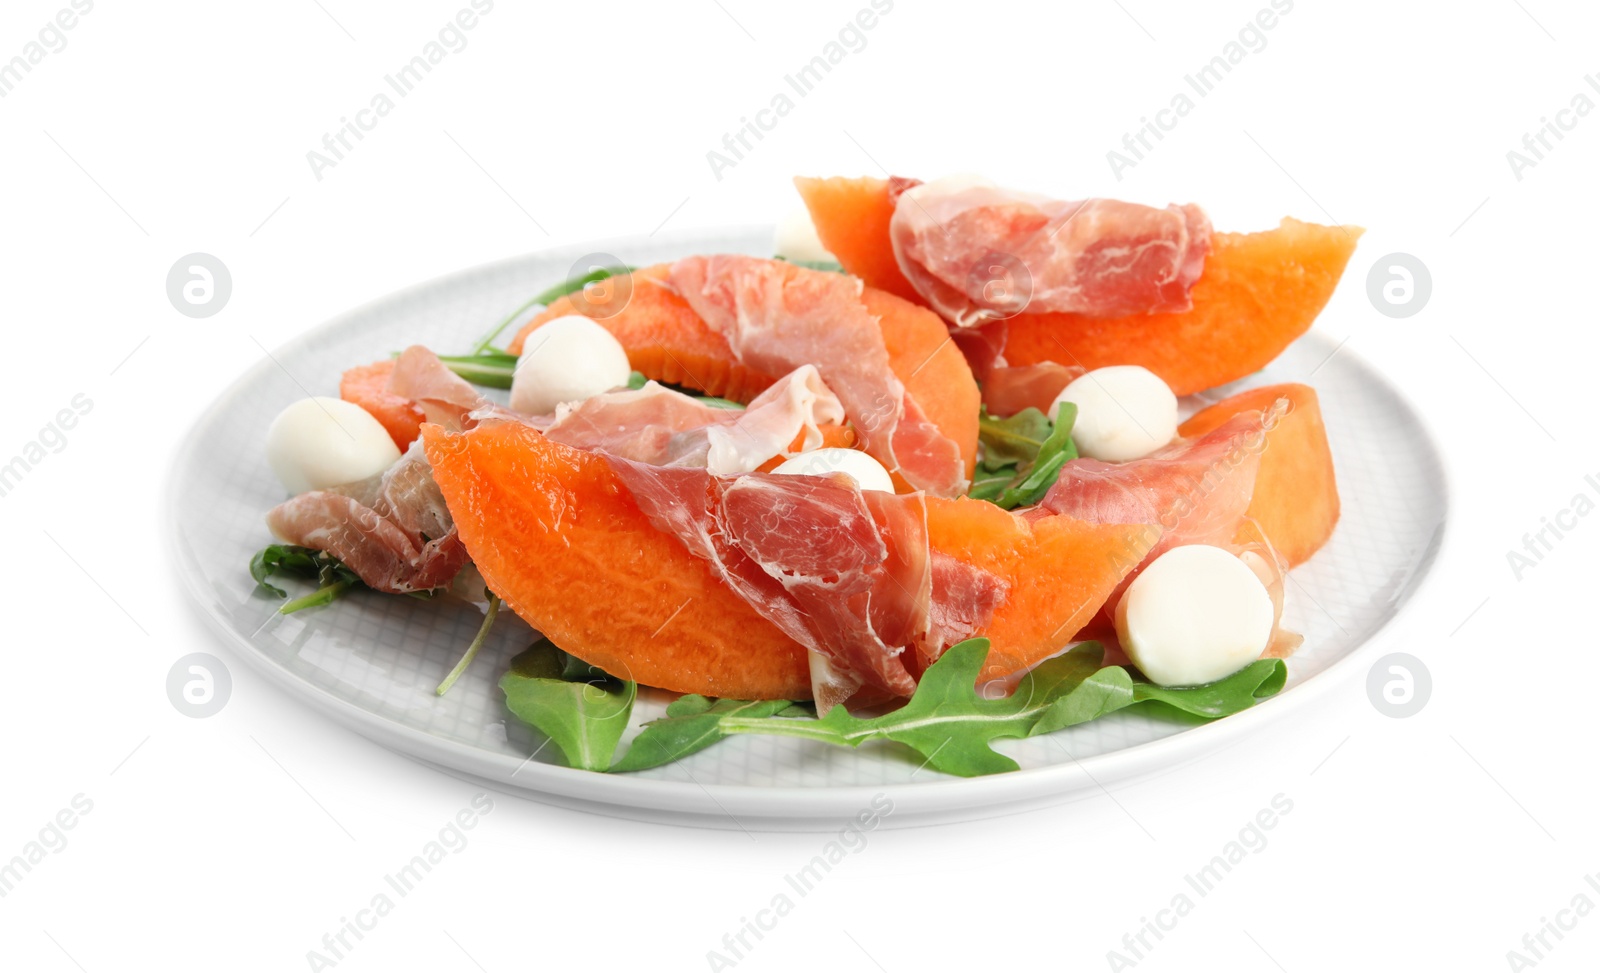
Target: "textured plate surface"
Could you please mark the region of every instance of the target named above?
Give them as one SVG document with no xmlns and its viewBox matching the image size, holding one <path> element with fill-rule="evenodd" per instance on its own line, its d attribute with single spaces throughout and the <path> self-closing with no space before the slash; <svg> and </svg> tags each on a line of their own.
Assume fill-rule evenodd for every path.
<svg viewBox="0 0 1600 973">
<path fill-rule="evenodd" d="M 726 741 L 681 763 L 638 774 L 611 776 L 569 770 L 538 733 L 511 719 L 495 684 L 510 657 L 529 644 L 531 631 L 514 618 L 501 624 L 472 668 L 442 700 L 431 691 L 470 640 L 482 617 L 471 605 L 361 593 L 294 616 L 277 616 L 278 602 L 255 595 L 246 568 L 250 555 L 270 540 L 262 515 L 284 496 L 264 461 L 264 432 L 277 411 L 305 393 L 336 395 L 340 371 L 419 342 L 443 353 L 458 353 L 528 296 L 567 276 L 577 258 L 598 248 L 636 266 L 697 252 L 766 253 L 771 232 L 751 230 L 617 242 L 524 257 L 455 274 L 380 300 L 305 334 L 239 379 L 193 429 L 172 472 L 169 512 L 180 574 L 202 613 L 240 657 L 289 691 L 382 745 L 458 774 L 542 800 L 620 815 L 718 827 L 834 829 L 881 793 L 894 801 L 893 825 L 971 818 L 1071 799 L 1111 781 L 1156 773 L 1282 716 L 1335 676 L 1323 675 L 1371 639 L 1399 613 L 1435 560 L 1446 516 L 1445 475 L 1430 437 L 1395 389 L 1356 356 L 1315 333 L 1299 341 L 1266 371 L 1206 397 L 1213 400 L 1240 388 L 1315 376 L 1336 460 L 1344 516 L 1330 544 L 1291 575 L 1285 624 L 1306 635 L 1306 644 L 1289 662 L 1289 686 L 1278 697 L 1235 717 L 1202 726 L 1166 719 L 1141 707 L 1048 736 L 996 745 L 1019 761 L 1022 772 L 963 781 L 919 768 L 920 759 L 891 746 L 868 745 L 858 751 L 784 738 L 743 737 Z M 647 694 L 635 709 L 634 726 L 659 714 L 667 697 Z"/>
</svg>

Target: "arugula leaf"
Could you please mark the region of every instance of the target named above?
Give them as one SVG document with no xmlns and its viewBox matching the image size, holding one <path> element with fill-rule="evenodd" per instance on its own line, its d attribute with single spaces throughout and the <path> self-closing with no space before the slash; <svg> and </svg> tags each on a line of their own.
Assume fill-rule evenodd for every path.
<svg viewBox="0 0 1600 973">
<path fill-rule="evenodd" d="M 628 772 L 652 768 L 681 759 L 708 747 L 727 736 L 721 725 L 725 717 L 767 718 L 786 715 L 809 715 L 809 711 L 786 700 L 764 700 L 750 701 L 731 699 L 712 700 L 701 695 L 686 695 L 669 704 L 665 717 L 646 723 L 644 731 L 635 738 L 626 754 L 610 769 L 614 772 Z"/>
<path fill-rule="evenodd" d="M 479 355 L 496 352 L 491 346 L 495 339 L 514 321 L 527 310 L 537 305 L 547 305 L 588 285 L 616 275 L 631 273 L 635 269 L 625 264 L 616 267 L 600 268 L 585 274 L 570 278 L 534 296 L 509 314 L 494 328 L 475 343 L 471 355 Z"/>
<path fill-rule="evenodd" d="M 1094 719 L 1142 701 L 1160 703 L 1194 715 L 1214 718 L 1240 711 L 1281 690 L 1287 671 L 1282 660 L 1259 660 L 1221 681 L 1198 687 L 1158 687 L 1120 666 L 1100 667 L 1104 652 L 1097 643 L 1085 643 L 1036 667 L 1020 681 L 1012 696 L 985 700 L 974 687 L 989 649 L 988 640 L 979 638 L 953 646 L 927 670 L 911 699 L 902 708 L 874 718 L 857 718 L 838 706 L 821 720 L 765 719 L 731 715 L 720 718 L 721 732 L 795 736 L 854 748 L 871 739 L 887 739 L 909 746 L 923 756 L 925 765 L 952 775 L 973 776 L 1016 770 L 1017 763 L 988 746 L 993 740 L 1038 735 Z"/>
<path fill-rule="evenodd" d="M 506 694 L 508 707 L 515 716 L 544 733 L 560 749 L 571 767 L 596 771 L 607 771 L 630 717 L 637 690 L 637 684 L 616 679 L 587 664 L 574 660 L 543 638 L 531 648 L 514 659 L 511 668 L 501 679 L 499 685 Z"/>
<path fill-rule="evenodd" d="M 858 718 L 839 705 L 820 720 L 766 720 L 725 716 L 721 727 L 724 732 L 796 736 L 854 748 L 873 739 L 887 739 L 907 745 L 921 754 L 927 767 L 959 776 L 975 776 L 1016 770 L 1017 762 L 989 748 L 992 740 L 1025 737 L 1055 700 L 1072 691 L 1095 673 L 1102 652 L 1098 644 L 1088 643 L 1043 664 L 1022 678 L 1014 694 L 996 699 L 984 699 L 975 688 L 991 643 L 978 637 L 953 646 L 925 672 L 912 698 L 901 708 L 874 718 Z"/>
<path fill-rule="evenodd" d="M 994 419 L 984 409 L 980 414 L 980 440 L 984 447 L 984 460 L 979 464 L 969 496 L 990 501 L 1006 509 L 1037 504 L 1055 483 L 1064 464 L 1078 456 L 1070 434 L 1078 412 L 1074 403 L 1062 403 L 1053 422 L 1037 409 L 1030 407 L 1007 419 Z"/>
<path fill-rule="evenodd" d="M 1037 408 L 1029 407 L 1009 417 L 1001 418 L 990 416 L 985 407 L 980 407 L 979 434 L 985 462 L 992 465 L 1032 463 L 1053 431 L 1051 420 Z"/>
<path fill-rule="evenodd" d="M 260 593 L 280 598 L 288 598 L 288 592 L 268 581 L 274 576 L 280 574 L 316 581 L 319 588 L 310 594 L 286 603 L 279 610 L 281 614 L 290 614 L 304 609 L 328 604 L 348 590 L 363 585 L 358 576 L 336 558 L 324 552 L 294 545 L 272 544 L 256 553 L 251 560 L 249 569 Z"/>
</svg>

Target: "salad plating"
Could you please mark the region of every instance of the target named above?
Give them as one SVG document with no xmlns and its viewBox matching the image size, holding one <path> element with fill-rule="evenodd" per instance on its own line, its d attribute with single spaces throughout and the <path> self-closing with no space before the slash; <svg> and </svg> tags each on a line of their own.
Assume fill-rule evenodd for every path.
<svg viewBox="0 0 1600 973">
<path fill-rule="evenodd" d="M 962 777 L 1017 769 L 990 741 L 1051 732 L 1140 703 L 1214 720 L 1280 691 L 1299 636 L 1282 628 L 1286 572 L 1325 544 L 1338 520 L 1338 493 L 1315 391 L 1299 384 L 1238 392 L 1181 420 L 1180 397 L 1252 374 L 1308 328 L 1338 282 L 1360 230 L 1287 221 L 1265 234 L 1217 234 L 1197 205 L 1159 209 L 1111 200 L 1058 202 L 961 176 L 945 180 L 797 179 L 810 216 L 781 225 L 774 258 L 698 255 L 651 267 L 601 269 L 536 296 L 463 354 L 442 356 L 420 345 L 345 373 L 338 396 L 291 403 L 267 431 L 269 464 L 293 496 L 267 514 L 276 538 L 249 566 L 263 594 L 288 597 L 273 579 L 298 574 L 316 587 L 281 610 L 320 607 L 357 588 L 388 595 L 465 597 L 486 606 L 483 628 L 438 689 L 442 695 L 471 663 L 504 606 L 544 635 L 499 681 L 511 713 L 546 734 L 574 768 L 637 771 L 686 757 L 734 733 L 776 734 L 853 747 L 879 739 L 912 749 L 931 768 Z M 618 753 L 640 686 L 682 695 Z M 500 350 L 499 335 L 534 307 L 543 308 Z"/>
</svg>

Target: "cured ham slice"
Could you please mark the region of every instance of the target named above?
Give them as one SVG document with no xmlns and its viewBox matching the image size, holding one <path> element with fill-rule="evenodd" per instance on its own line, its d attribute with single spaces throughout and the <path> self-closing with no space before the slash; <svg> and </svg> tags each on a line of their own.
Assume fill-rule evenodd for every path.
<svg viewBox="0 0 1600 973">
<path fill-rule="evenodd" d="M 422 410 L 426 421 L 440 424 L 453 431 L 460 431 L 468 414 L 485 405 L 486 400 L 469 382 L 454 373 L 430 350 L 423 346 L 415 345 L 406 349 L 398 358 L 390 376 L 387 390 L 389 394 L 410 401 Z"/>
<path fill-rule="evenodd" d="M 844 275 L 811 270 L 776 261 L 727 255 L 687 258 L 672 265 L 666 280 L 707 324 L 722 335 L 743 365 L 770 374 L 781 374 L 813 362 L 870 451 L 913 487 L 941 497 L 964 494 L 967 483 L 960 447 L 931 422 L 891 368 L 882 330 L 861 301 L 862 282 Z"/>
<path fill-rule="evenodd" d="M 702 466 L 719 475 L 751 472 L 774 457 L 786 455 L 798 438 L 801 450 L 817 448 L 824 440 L 819 426 L 843 421 L 843 404 L 823 383 L 815 367 L 806 365 L 786 375 L 742 409 L 719 408 L 652 382 L 638 390 L 606 393 L 558 410 L 555 421 L 544 429 L 550 439 L 583 449 L 600 450 L 620 457 L 656 466 Z"/>
<path fill-rule="evenodd" d="M 420 444 L 415 444 L 394 466 L 379 476 L 344 487 L 301 494 L 272 509 L 266 517 L 270 529 L 283 541 L 326 552 L 337 558 L 375 590 L 396 594 L 423 591 L 447 585 L 469 560 Z"/>
<path fill-rule="evenodd" d="M 1191 307 L 1189 292 L 1200 275 L 1210 248 L 1211 224 L 1201 209 L 1192 204 L 1161 209 L 1104 198 L 1067 202 L 986 185 L 928 183 L 900 194 L 890 224 L 890 239 L 899 268 L 927 304 L 961 329 L 1023 313 L 1070 312 L 1099 317 L 1185 311 Z"/>
<path fill-rule="evenodd" d="M 1047 413 L 1062 390 L 1075 379 L 1085 374 L 1085 369 L 1078 366 L 1065 366 L 1050 361 L 1035 365 L 991 368 L 982 386 L 982 401 L 989 414 L 996 416 L 1009 416 L 1031 407 Z"/>
<path fill-rule="evenodd" d="M 652 525 L 675 536 L 694 555 L 710 562 L 719 577 L 764 617 L 812 653 L 813 696 L 824 710 L 865 688 L 896 696 L 909 696 L 916 684 L 906 665 L 905 650 L 925 640 L 929 632 L 932 579 L 922 496 L 859 491 L 846 476 L 752 475 L 719 478 L 702 469 L 652 466 L 609 455 L 607 459 Z"/>
</svg>

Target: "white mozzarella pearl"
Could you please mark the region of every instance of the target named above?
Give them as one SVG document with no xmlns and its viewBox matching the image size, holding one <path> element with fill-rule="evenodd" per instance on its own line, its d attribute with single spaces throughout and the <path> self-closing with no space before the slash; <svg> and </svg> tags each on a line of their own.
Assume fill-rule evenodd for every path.
<svg viewBox="0 0 1600 973">
<path fill-rule="evenodd" d="M 825 249 L 807 210 L 802 207 L 788 212 L 776 225 L 773 244 L 773 253 L 791 262 L 837 262 L 836 257 Z"/>
<path fill-rule="evenodd" d="M 295 494 L 356 482 L 389 469 L 401 456 L 392 438 L 379 421 L 358 405 L 334 397 L 317 397 L 298 400 L 279 413 L 267 431 L 267 456 L 269 465 L 287 490 Z"/>
<path fill-rule="evenodd" d="M 1081 455 L 1108 462 L 1122 462 L 1146 456 L 1171 442 L 1178 432 L 1178 403 L 1175 395 L 1162 379 L 1141 366 L 1112 366 L 1089 371 L 1066 386 L 1051 405 L 1050 416 L 1055 418 L 1063 401 L 1077 405 L 1077 416 L 1071 436 Z"/>
<path fill-rule="evenodd" d="M 1116 610 L 1116 629 L 1123 648 L 1145 676 L 1157 684 L 1169 686 L 1197 685 L 1223 678 L 1258 658 L 1268 645 L 1275 621 L 1272 597 L 1253 570 L 1242 559 L 1223 549 L 1204 544 L 1175 547 L 1154 559 L 1127 588 Z"/>
<path fill-rule="evenodd" d="M 862 491 L 872 490 L 894 493 L 894 485 L 888 470 L 871 456 L 860 450 L 836 447 L 823 447 L 794 456 L 772 470 L 773 473 L 787 475 L 824 475 L 837 472 L 850 476 Z"/>
<path fill-rule="evenodd" d="M 631 370 L 625 349 L 615 337 L 600 324 L 583 315 L 567 315 L 550 321 L 533 331 L 526 340 L 513 377 L 510 399 L 511 409 L 527 415 L 550 415 L 562 403 L 578 401 L 627 385 Z"/>
</svg>

